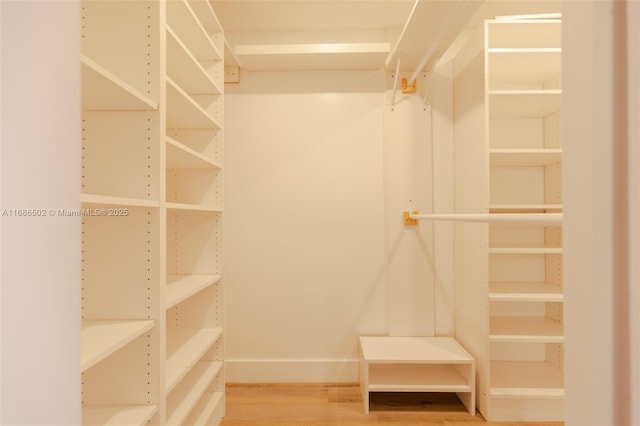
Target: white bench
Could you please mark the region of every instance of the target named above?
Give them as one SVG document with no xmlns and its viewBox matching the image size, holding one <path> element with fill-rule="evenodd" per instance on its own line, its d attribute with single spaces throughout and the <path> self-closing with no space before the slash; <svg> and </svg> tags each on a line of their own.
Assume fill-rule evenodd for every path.
<svg viewBox="0 0 640 426">
<path fill-rule="evenodd" d="M 475 359 L 459 344 L 451 337 L 399 337 L 377 336 L 360 336 L 360 384 L 365 412 L 369 414 L 369 393 L 374 392 L 455 392 L 471 414 L 475 415 Z"/>
</svg>

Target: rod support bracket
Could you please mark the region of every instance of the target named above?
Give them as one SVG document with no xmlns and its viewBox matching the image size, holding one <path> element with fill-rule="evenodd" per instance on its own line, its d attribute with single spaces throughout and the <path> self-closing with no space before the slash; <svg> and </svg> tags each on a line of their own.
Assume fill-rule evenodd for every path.
<svg viewBox="0 0 640 426">
<path fill-rule="evenodd" d="M 401 81 L 402 92 L 403 94 L 416 93 L 416 81 L 415 79 L 411 85 L 408 84 L 408 79 L 406 78 L 402 78 Z"/>
<path fill-rule="evenodd" d="M 416 214 L 419 212 L 415 211 L 412 212 L 406 211 L 403 212 L 404 225 L 407 226 L 415 226 L 419 224 L 419 221 L 416 219 L 414 219 L 410 218 L 411 214 Z"/>
</svg>

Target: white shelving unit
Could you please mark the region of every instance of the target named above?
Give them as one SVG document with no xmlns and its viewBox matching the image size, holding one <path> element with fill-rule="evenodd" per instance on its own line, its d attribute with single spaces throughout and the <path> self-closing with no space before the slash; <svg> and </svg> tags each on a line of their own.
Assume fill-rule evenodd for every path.
<svg viewBox="0 0 640 426">
<path fill-rule="evenodd" d="M 360 336 L 360 384 L 365 412 L 369 414 L 369 396 L 371 392 L 455 392 L 469 411 L 475 415 L 475 361 L 453 338 L 441 337 L 399 337 L 377 336 Z"/>
<path fill-rule="evenodd" d="M 224 399 L 222 239 L 223 187 L 222 180 L 223 124 L 223 31 L 208 2 L 186 0 L 117 2 L 99 0 L 82 2 L 82 58 L 83 146 L 82 211 L 73 213 L 83 217 L 82 248 L 83 312 L 82 346 L 83 424 L 128 424 L 218 424 L 224 415 Z"/>
<path fill-rule="evenodd" d="M 564 339 L 562 320 L 562 250 L 561 225 L 527 226 L 507 228 L 489 224 L 487 246 L 489 287 L 488 298 L 488 350 L 489 368 L 487 416 L 489 420 L 562 420 L 562 346 Z M 562 155 L 559 127 L 561 98 L 560 77 L 561 70 L 560 21 L 553 19 L 496 19 L 485 22 L 485 102 L 488 118 L 487 145 L 489 160 L 489 211 L 523 211 L 558 212 L 562 210 L 560 183 Z"/>
<path fill-rule="evenodd" d="M 560 19 L 521 17 L 489 19 L 469 39 L 455 59 L 455 123 L 457 138 L 456 153 L 456 213 L 517 214 L 545 214 L 562 212 L 561 180 L 562 148 L 559 129 L 561 92 L 560 81 L 561 70 Z M 456 338 L 477 359 L 478 383 L 478 409 L 488 421 L 554 421 L 563 419 L 562 367 L 564 335 L 562 321 L 562 222 L 501 223 L 497 220 L 484 223 L 455 224 L 456 302 L 465 308 L 456 311 Z"/>
<path fill-rule="evenodd" d="M 165 270 L 166 350 L 165 383 L 167 424 L 192 424 L 188 417 L 204 422 L 218 423 L 224 415 L 223 324 L 222 237 L 222 186 L 223 112 L 224 42 L 222 29 L 208 2 L 180 0 L 167 3 L 167 74 L 166 78 L 167 100 L 166 131 L 163 138 L 166 155 L 163 203 L 166 215 L 166 265 Z"/>
<path fill-rule="evenodd" d="M 159 257 L 161 244 L 159 232 L 161 223 L 159 177 L 161 103 L 159 89 L 160 23 L 156 18 L 160 9 L 158 3 L 86 1 L 82 5 L 82 211 L 75 213 L 82 216 L 82 319 L 81 348 L 83 424 L 137 424 L 158 423 L 162 404 L 159 370 L 161 355 L 160 313 L 159 309 L 160 291 Z"/>
</svg>

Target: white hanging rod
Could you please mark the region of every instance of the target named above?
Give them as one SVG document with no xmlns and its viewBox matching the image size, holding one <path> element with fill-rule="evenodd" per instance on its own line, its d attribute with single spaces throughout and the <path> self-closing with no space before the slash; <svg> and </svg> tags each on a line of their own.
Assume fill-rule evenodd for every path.
<svg viewBox="0 0 640 426">
<path fill-rule="evenodd" d="M 409 213 L 408 218 L 414 220 L 433 220 L 450 221 L 469 222 L 492 223 L 506 223 L 529 224 L 539 224 L 558 225 L 562 223 L 562 213 L 501 213 L 469 214 L 464 213 L 454 214 L 431 214 Z"/>
<path fill-rule="evenodd" d="M 452 26 L 467 0 L 459 0 L 458 6 L 456 10 L 450 17 L 446 25 L 440 31 L 437 36 L 435 40 L 430 46 L 422 58 L 418 66 L 408 80 L 408 85 L 413 84 L 417 77 L 431 60 L 437 49 L 440 48 L 440 44 L 442 40 L 448 33 L 451 26 Z"/>
</svg>

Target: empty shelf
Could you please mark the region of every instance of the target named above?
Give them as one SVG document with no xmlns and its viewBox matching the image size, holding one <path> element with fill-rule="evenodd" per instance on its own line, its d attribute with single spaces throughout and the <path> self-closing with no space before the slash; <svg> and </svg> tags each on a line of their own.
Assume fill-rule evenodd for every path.
<svg viewBox="0 0 640 426">
<path fill-rule="evenodd" d="M 489 109 L 491 117 L 543 117 L 560 110 L 561 100 L 561 90 L 489 90 Z"/>
<path fill-rule="evenodd" d="M 110 196 L 95 194 L 90 194 L 85 193 L 81 194 L 82 205 L 121 206 L 138 207 L 158 207 L 160 202 L 152 200 Z"/>
<path fill-rule="evenodd" d="M 494 282 L 489 284 L 489 301 L 504 301 L 559 302 L 563 302 L 563 292 L 562 287 L 553 284 L 543 283 L 517 282 L 510 283 L 502 282 Z"/>
<path fill-rule="evenodd" d="M 84 371 L 110 355 L 154 327 L 155 323 L 153 320 L 105 320 L 101 321 L 89 320 L 82 321 L 81 344 L 81 370 Z"/>
<path fill-rule="evenodd" d="M 203 426 L 211 424 L 218 424 L 215 422 L 209 422 L 213 414 L 224 404 L 223 393 L 221 392 L 205 392 L 198 403 L 188 416 L 184 423 L 184 424 L 192 426 Z"/>
<path fill-rule="evenodd" d="M 219 169 L 222 167 L 198 152 L 175 140 L 169 137 L 166 138 L 167 146 L 167 162 L 167 168 L 172 169 Z"/>
<path fill-rule="evenodd" d="M 539 245 L 512 245 L 500 245 L 490 246 L 488 250 L 489 254 L 562 254 L 564 248 L 560 247 L 547 246 Z"/>
<path fill-rule="evenodd" d="M 468 363 L 474 359 L 453 339 L 445 337 L 399 337 L 377 336 L 361 336 L 360 339 L 364 360 L 371 362 L 417 363 L 445 363 L 449 364 L 460 363 Z"/>
<path fill-rule="evenodd" d="M 123 425 L 137 425 L 142 426 L 147 424 L 147 423 L 157 411 L 157 407 L 153 404 L 148 406 L 84 406 L 82 410 L 82 424 L 87 425 L 119 426 Z"/>
<path fill-rule="evenodd" d="M 236 45 L 235 53 L 243 65 L 243 69 L 254 70 L 302 70 L 323 69 L 327 70 L 338 69 L 378 69 L 382 67 L 390 48 L 389 43 L 324 43 L 302 44 L 274 44 Z"/>
<path fill-rule="evenodd" d="M 559 78 L 561 73 L 561 48 L 495 48 L 488 51 L 489 84 L 491 89 L 496 89 L 496 83 L 502 87 L 509 85 L 514 87 L 521 86 L 536 86 L 541 87 L 550 80 Z"/>
<path fill-rule="evenodd" d="M 179 303 L 183 300 L 193 295 L 215 283 L 221 279 L 221 275 L 170 275 L 167 279 L 166 303 L 164 307 L 169 308 Z"/>
<path fill-rule="evenodd" d="M 491 361 L 491 388 L 490 393 L 492 397 L 519 397 L 542 398 L 564 398 L 563 374 L 561 369 L 550 365 L 546 362 L 522 361 Z"/>
<path fill-rule="evenodd" d="M 195 15 L 188 3 L 184 0 L 176 0 L 167 2 L 167 24 L 172 28 L 192 54 L 196 58 L 200 61 L 205 60 L 222 60 L 222 55 L 218 51 L 204 28 Z"/>
<path fill-rule="evenodd" d="M 174 81 L 167 77 L 166 81 L 167 97 L 167 115 L 166 119 L 168 128 L 220 128 L 219 123 L 215 120 L 180 87 Z"/>
<path fill-rule="evenodd" d="M 562 153 L 562 149 L 492 149 L 490 152 L 490 164 L 493 166 L 544 166 L 559 163 L 561 162 Z"/>
<path fill-rule="evenodd" d="M 186 418 L 195 407 L 197 403 L 216 376 L 222 369 L 222 362 L 200 362 L 193 367 L 193 371 L 185 379 L 172 393 L 168 398 L 167 411 L 168 418 L 166 423 L 169 425 L 183 424 Z"/>
<path fill-rule="evenodd" d="M 215 206 L 210 206 L 191 204 L 179 203 L 169 202 L 165 204 L 165 205 L 168 210 L 183 211 L 191 211 L 210 212 L 215 213 L 220 212 L 223 210 Z"/>
<path fill-rule="evenodd" d="M 157 110 L 158 106 L 157 103 L 141 93 L 126 82 L 122 80 L 86 56 L 81 56 L 82 72 L 81 78 L 82 82 L 82 107 L 86 110 Z"/>
<path fill-rule="evenodd" d="M 545 317 L 490 317 L 490 330 L 489 337 L 490 341 L 499 342 L 525 342 L 560 343 L 564 342 L 563 327 L 561 323 Z"/>
<path fill-rule="evenodd" d="M 167 74 L 183 88 L 187 93 L 194 94 L 219 94 L 222 93 L 197 59 L 191 53 L 171 28 L 167 26 Z"/>
<path fill-rule="evenodd" d="M 385 392 L 411 391 L 416 392 L 471 392 L 471 385 L 463 378 L 453 366 L 444 364 L 371 364 L 369 367 L 369 391 Z"/>
<path fill-rule="evenodd" d="M 222 330 L 217 328 L 209 328 L 205 329 L 169 329 L 167 332 L 167 360 L 166 389 L 169 393 L 200 359 L 222 334 Z"/>
</svg>

